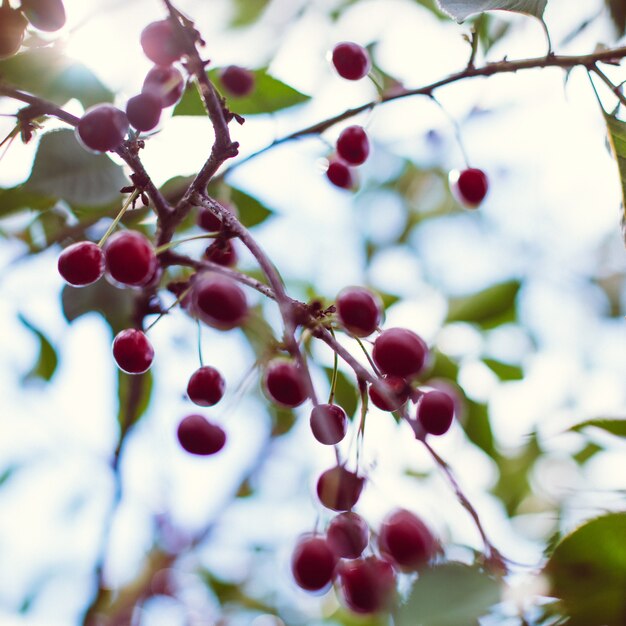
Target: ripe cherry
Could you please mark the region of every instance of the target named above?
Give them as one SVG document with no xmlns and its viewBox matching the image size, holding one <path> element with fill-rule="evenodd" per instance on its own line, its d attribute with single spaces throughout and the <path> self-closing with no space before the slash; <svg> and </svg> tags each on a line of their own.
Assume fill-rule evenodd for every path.
<svg viewBox="0 0 626 626">
<path fill-rule="evenodd" d="M 156 65 L 147 74 L 144 81 L 141 93 L 150 94 L 160 99 L 161 105 L 164 109 L 178 102 L 182 96 L 185 85 L 185 80 L 181 72 L 176 68 L 172 66 L 162 66 Z"/>
<path fill-rule="evenodd" d="M 255 84 L 255 76 L 253 72 L 241 67 L 232 65 L 223 69 L 220 73 L 220 79 L 224 88 L 231 96 L 242 97 L 249 95 L 253 91 Z"/>
<path fill-rule="evenodd" d="M 86 148 L 98 152 L 105 152 L 120 147 L 129 129 L 129 122 L 125 113 L 108 103 L 96 105 L 87 110 L 76 127 L 78 136 Z"/>
<path fill-rule="evenodd" d="M 264 388 L 271 400 L 280 405 L 292 408 L 299 406 L 307 399 L 307 393 L 303 377 L 302 371 L 296 363 L 282 359 L 275 359 L 269 363 L 266 369 L 263 382 Z"/>
<path fill-rule="evenodd" d="M 192 402 L 200 406 L 212 406 L 219 402 L 224 395 L 225 387 L 225 382 L 222 376 L 218 370 L 209 366 L 203 366 L 194 372 L 190 377 L 187 388 L 187 393 Z"/>
<path fill-rule="evenodd" d="M 150 23 L 143 30 L 140 37 L 140 42 L 145 55 L 157 65 L 167 66 L 180 59 L 183 54 L 184 49 L 177 35 L 174 25 L 171 21 L 166 19 Z"/>
<path fill-rule="evenodd" d="M 214 454 L 220 451 L 224 446 L 226 442 L 226 434 L 220 426 L 212 423 L 202 416 L 195 414 L 184 417 L 179 424 L 177 431 L 177 436 L 180 444 L 184 450 L 192 454 L 205 456 Z"/>
<path fill-rule="evenodd" d="M 385 374 L 406 378 L 416 375 L 421 371 L 427 356 L 428 350 L 424 341 L 412 331 L 402 328 L 392 328 L 382 332 L 375 340 L 372 356 L 377 367 Z"/>
<path fill-rule="evenodd" d="M 206 248 L 203 256 L 207 260 L 223 266 L 230 267 L 236 265 L 238 259 L 236 250 L 231 239 L 218 239 Z"/>
<path fill-rule="evenodd" d="M 191 293 L 192 310 L 201 320 L 210 326 L 222 330 L 228 330 L 242 325 L 248 313 L 248 306 L 244 292 L 233 280 L 216 274 L 206 273 L 195 280 Z"/>
<path fill-rule="evenodd" d="M 475 168 L 469 168 L 461 171 L 452 171 L 450 174 L 450 182 L 453 190 L 458 196 L 460 201 L 469 208 L 475 208 L 483 201 L 488 191 L 488 180 L 486 175 L 482 170 Z"/>
<path fill-rule="evenodd" d="M 25 32 L 28 22 L 19 10 L 13 9 L 7 5 L 3 4 L 0 7 L 0 59 L 7 58 L 17 53 L 23 41 Z"/>
<path fill-rule="evenodd" d="M 118 333 L 114 339 L 112 348 L 114 358 L 119 368 L 123 371 L 129 374 L 141 374 L 147 371 L 151 366 L 154 356 L 154 350 L 146 335 L 142 331 L 135 329 L 127 329 Z"/>
<path fill-rule="evenodd" d="M 340 188 L 347 189 L 354 187 L 355 182 L 352 170 L 349 166 L 342 161 L 334 159 L 329 162 L 326 172 L 326 176 L 331 183 Z"/>
<path fill-rule="evenodd" d="M 405 404 L 409 397 L 411 389 L 406 380 L 397 376 L 385 376 L 383 380 L 393 400 L 389 400 L 380 393 L 374 385 L 369 386 L 369 396 L 374 405 L 382 410 L 391 412 L 399 409 Z"/>
<path fill-rule="evenodd" d="M 337 562 L 337 558 L 324 538 L 319 536 L 307 536 L 300 539 L 295 547 L 291 561 L 291 567 L 294 578 L 299 587 L 308 591 L 318 591 L 328 586 L 332 581 Z"/>
<path fill-rule="evenodd" d="M 39 30 L 51 32 L 58 30 L 63 27 L 66 21 L 66 16 L 64 6 L 62 0 L 22 0 L 20 9 L 24 14 L 33 27 Z"/>
<path fill-rule="evenodd" d="M 127 103 L 126 112 L 130 124 L 136 129 L 140 131 L 147 131 L 151 130 L 157 126 L 161 117 L 162 107 L 161 99 L 156 95 L 151 93 L 145 92 L 130 98 Z"/>
<path fill-rule="evenodd" d="M 361 126 L 354 125 L 346 128 L 342 131 L 337 140 L 336 147 L 338 155 L 347 163 L 353 165 L 360 165 L 364 163 L 368 156 L 370 151 L 370 146 L 368 137 L 365 131 Z"/>
<path fill-rule="evenodd" d="M 314 436 L 320 443 L 327 445 L 334 445 L 340 442 L 345 437 L 347 430 L 347 417 L 345 411 L 339 406 L 335 404 L 321 404 L 314 407 L 311 413 L 310 420 L 310 426 Z"/>
<path fill-rule="evenodd" d="M 437 551 L 437 542 L 428 527 L 414 514 L 404 509 L 398 509 L 389 514 L 384 520 L 380 530 L 378 541 L 381 554 L 401 569 L 408 571 L 418 570 L 429 562 L 435 555 Z"/>
<path fill-rule="evenodd" d="M 371 63 L 368 51 L 358 44 L 351 42 L 343 42 L 336 45 L 332 53 L 332 61 L 335 68 L 339 75 L 344 78 L 350 80 L 357 80 L 362 78 L 367 75 L 371 68 Z"/>
<path fill-rule="evenodd" d="M 327 530 L 327 542 L 335 554 L 339 557 L 351 559 L 358 558 L 367 546 L 369 538 L 369 527 L 363 518 L 355 512 L 343 512 L 336 516 L 332 519 Z"/>
<path fill-rule="evenodd" d="M 373 333 L 380 323 L 382 315 L 382 306 L 379 298 L 368 289 L 361 287 L 349 287 L 342 290 L 337 297 L 336 304 L 338 318 L 342 325 L 352 334 L 358 337 L 366 337 Z"/>
<path fill-rule="evenodd" d="M 157 270 L 158 263 L 154 249 L 149 239 L 139 231 L 124 230 L 113 234 L 107 241 L 104 247 L 104 252 L 106 261 L 107 273 L 113 280 L 123 285 L 132 286 L 143 286 L 153 279 Z"/>
<path fill-rule="evenodd" d="M 348 470 L 343 466 L 337 466 L 323 472 L 320 476 L 317 483 L 317 494 L 319 499 L 324 506 L 335 511 L 348 511 L 355 505 L 361 494 L 364 485 L 365 479 Z"/>
<path fill-rule="evenodd" d="M 89 285 L 95 282 L 103 275 L 105 268 L 105 262 L 104 255 L 100 247 L 92 242 L 86 241 L 82 241 L 72 244 L 63 250 L 58 259 L 58 270 L 60 274 L 68 284 L 77 287 L 81 287 Z"/>
<path fill-rule="evenodd" d="M 342 562 L 338 568 L 341 592 L 347 606 L 356 613 L 367 614 L 377 613 L 390 608 L 394 600 L 396 588 L 396 579 L 392 564 L 373 556 L 368 558 Z"/>
<path fill-rule="evenodd" d="M 449 429 L 453 420 L 455 407 L 453 399 L 445 392 L 436 390 L 428 392 L 421 397 L 417 406 L 417 418 L 425 431 L 430 434 L 437 435 L 444 435 Z"/>
</svg>

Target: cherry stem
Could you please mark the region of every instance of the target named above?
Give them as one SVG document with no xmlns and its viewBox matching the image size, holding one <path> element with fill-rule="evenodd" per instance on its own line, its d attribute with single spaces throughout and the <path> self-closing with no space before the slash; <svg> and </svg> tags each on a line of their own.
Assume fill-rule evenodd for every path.
<svg viewBox="0 0 626 626">
<path fill-rule="evenodd" d="M 203 364 L 202 345 L 202 325 L 199 319 L 195 321 L 197 321 L 198 336 L 197 337 L 198 346 L 197 344 L 198 351 L 198 355 L 200 367 L 203 367 L 204 363 Z"/>
<path fill-rule="evenodd" d="M 193 236 L 178 240 L 169 242 L 159 246 L 155 249 L 155 253 L 158 255 L 179 245 L 191 241 L 205 239 L 211 239 L 217 237 L 219 234 L 219 232 L 213 232 L 200 235 Z"/>
<path fill-rule="evenodd" d="M 333 405 L 335 393 L 337 380 L 338 364 L 338 355 L 336 351 L 333 351 L 333 370 L 331 382 L 329 398 L 328 403 Z M 332 334 L 333 338 L 335 338 L 334 330 L 330 329 L 330 333 Z"/>
<path fill-rule="evenodd" d="M 155 320 L 146 327 L 145 332 L 146 333 L 160 321 L 163 316 L 167 314 L 181 302 L 187 295 L 190 291 L 192 287 L 189 287 L 180 294 L 177 298 L 165 311 L 161 312 Z"/>
<path fill-rule="evenodd" d="M 104 234 L 98 243 L 98 247 L 102 248 L 104 244 L 113 232 L 129 207 L 132 205 L 139 195 L 140 191 L 136 188 L 131 195 L 127 199 L 123 205 L 121 209 Z"/>
</svg>

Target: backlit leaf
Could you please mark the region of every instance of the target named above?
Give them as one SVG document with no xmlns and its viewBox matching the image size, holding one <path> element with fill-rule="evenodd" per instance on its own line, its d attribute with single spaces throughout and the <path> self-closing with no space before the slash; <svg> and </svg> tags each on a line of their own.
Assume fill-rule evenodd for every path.
<svg viewBox="0 0 626 626">
<path fill-rule="evenodd" d="M 595 419 L 591 419 L 571 427 L 570 430 L 579 432 L 589 427 L 595 427 L 617 436 L 626 437 L 626 419 L 613 419 L 597 418 Z"/>
<path fill-rule="evenodd" d="M 58 357 L 54 348 L 44 333 L 22 315 L 17 316 L 21 323 L 27 328 L 36 336 L 39 343 L 39 354 L 36 362 L 30 371 L 23 377 L 23 381 L 26 382 L 35 379 L 40 379 L 45 381 L 49 381 L 55 373 L 58 363 Z"/>
<path fill-rule="evenodd" d="M 515 300 L 521 285 L 518 281 L 513 280 L 491 286 L 479 292 L 463 297 L 450 299 L 446 322 L 465 322 L 474 323 L 484 328 L 490 328 L 509 321 L 514 321 L 516 317 Z"/>
<path fill-rule="evenodd" d="M 527 14 L 541 19 L 547 4 L 547 0 L 438 0 L 440 8 L 458 22 L 462 22 L 471 15 L 492 10 L 501 10 L 512 11 Z"/>
</svg>

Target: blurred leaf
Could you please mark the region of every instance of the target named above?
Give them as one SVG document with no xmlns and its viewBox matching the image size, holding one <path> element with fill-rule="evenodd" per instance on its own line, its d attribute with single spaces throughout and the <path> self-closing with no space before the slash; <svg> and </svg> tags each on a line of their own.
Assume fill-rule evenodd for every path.
<svg viewBox="0 0 626 626">
<path fill-rule="evenodd" d="M 478 35 L 483 48 L 483 54 L 486 54 L 494 44 L 498 42 L 509 30 L 511 26 L 511 22 L 494 18 L 488 14 L 482 14 L 475 22 L 474 27 Z"/>
<path fill-rule="evenodd" d="M 122 436 L 142 417 L 149 405 L 152 393 L 153 385 L 153 376 L 149 369 L 146 373 L 139 375 L 130 375 L 118 370 L 118 413 L 117 418 Z"/>
<path fill-rule="evenodd" d="M 626 419 L 595 418 L 597 419 L 591 419 L 576 425 L 570 428 L 571 431 L 579 432 L 588 427 L 595 427 L 617 436 L 626 437 Z"/>
<path fill-rule="evenodd" d="M 497 360 L 488 358 L 483 358 L 483 363 L 489 367 L 498 377 L 502 381 L 523 380 L 523 371 L 521 367 L 507 364 Z"/>
<path fill-rule="evenodd" d="M 583 465 L 588 460 L 594 456 L 594 455 L 603 450 L 603 448 L 599 446 L 594 443 L 587 443 L 579 452 L 575 453 L 572 457 L 579 465 Z"/>
<path fill-rule="evenodd" d="M 626 31 L 626 2 L 623 0 L 605 0 L 605 3 L 609 10 L 613 22 L 617 30 L 618 35 L 623 36 Z"/>
<path fill-rule="evenodd" d="M 469 440 L 484 451 L 487 455 L 496 460 L 500 457 L 496 449 L 493 435 L 489 419 L 488 408 L 486 404 L 478 403 L 470 400 L 466 400 L 465 405 L 465 418 L 461 423 Z"/>
<path fill-rule="evenodd" d="M 386 310 L 400 300 L 399 296 L 378 290 L 375 291 L 380 297 L 383 304 L 383 309 Z"/>
<path fill-rule="evenodd" d="M 441 378 L 454 381 L 458 379 L 459 368 L 458 364 L 447 355 L 436 348 L 430 351 L 429 362 L 430 368 L 427 374 L 429 378 Z"/>
<path fill-rule="evenodd" d="M 477 618 L 488 612 L 491 606 L 500 601 L 500 591 L 498 582 L 479 569 L 460 563 L 450 562 L 422 571 L 414 585 L 406 603 L 399 607 L 395 626 L 465 626 L 477 624 Z"/>
<path fill-rule="evenodd" d="M 605 121 L 607 126 L 609 142 L 611 146 L 614 157 L 616 159 L 620 176 L 622 195 L 622 221 L 623 235 L 626 242 L 626 123 L 609 114 L 604 113 Z"/>
<path fill-rule="evenodd" d="M 49 381 L 55 373 L 58 363 L 58 357 L 54 348 L 43 332 L 30 322 L 23 315 L 19 314 L 18 317 L 19 321 L 35 335 L 39 342 L 39 354 L 36 362 L 33 367 L 23 378 L 23 382 L 27 382 L 37 378 L 45 381 Z"/>
<path fill-rule="evenodd" d="M 241 329 L 253 350 L 257 359 L 261 361 L 265 360 L 269 354 L 273 351 L 278 342 L 275 336 L 272 328 L 265 319 L 261 305 L 258 305 L 250 309 L 247 317 Z"/>
<path fill-rule="evenodd" d="M 335 391 L 334 403 L 340 405 L 344 410 L 349 418 L 353 419 L 357 409 L 359 396 L 358 390 L 356 386 L 356 382 L 350 378 L 342 371 L 338 369 Z M 333 368 L 325 367 L 324 370 L 330 383 L 332 379 Z"/>
<path fill-rule="evenodd" d="M 263 222 L 273 214 L 273 211 L 264 205 L 257 199 L 234 187 L 230 188 L 230 199 L 238 209 L 239 219 L 243 225 L 249 228 L 253 227 Z"/>
<path fill-rule="evenodd" d="M 308 101 L 311 97 L 303 94 L 268 74 L 266 69 L 253 70 L 255 77 L 255 89 L 249 96 L 241 97 L 227 96 L 227 106 L 234 112 L 241 115 L 249 115 L 271 113 Z M 206 116 L 206 112 L 195 87 L 189 86 L 185 92 L 183 97 L 174 110 L 174 115 L 197 115 Z M 219 76 L 220 69 L 216 68 L 208 72 L 209 79 L 221 90 L 223 89 Z"/>
<path fill-rule="evenodd" d="M 194 180 L 195 176 L 175 176 L 164 183 L 160 188 L 162 194 L 170 204 L 175 205 L 183 196 L 190 184 Z"/>
<path fill-rule="evenodd" d="M 543 14 L 548 0 L 437 0 L 440 8 L 458 22 L 461 23 L 471 15 L 492 10 L 504 10 L 517 12 L 527 14 L 541 19 Z"/>
<path fill-rule="evenodd" d="M 599 626 L 624 624 L 626 615 L 626 513 L 620 512 L 610 514 L 591 520 L 563 538 L 554 550 L 547 563 L 544 570 L 551 582 L 551 594 L 560 599 L 565 609 L 564 613 L 569 616 L 568 626 Z"/>
<path fill-rule="evenodd" d="M 230 22 L 230 27 L 239 27 L 249 25 L 258 20 L 261 15 L 266 8 L 270 1 L 271 0 L 234 0 L 232 1 L 234 12 Z"/>
<path fill-rule="evenodd" d="M 56 202 L 56 198 L 51 198 L 30 192 L 23 187 L 23 184 L 12 188 L 0 189 L 0 217 L 4 217 L 13 213 L 26 209 L 41 211 L 52 207 Z"/>
<path fill-rule="evenodd" d="M 521 285 L 518 281 L 513 280 L 491 286 L 479 292 L 463 297 L 450 299 L 446 322 L 468 322 L 477 324 L 483 328 L 490 328 L 501 324 L 507 321 L 513 321 L 516 317 L 515 301 Z"/>
<path fill-rule="evenodd" d="M 69 203 L 83 207 L 90 206 L 101 206 L 110 203 L 121 196 L 119 190 L 128 183 L 121 167 L 115 164 L 108 156 L 92 154 L 80 146 L 74 135 L 74 131 L 65 129 L 48 133 L 42 136 L 38 147 L 30 177 L 24 185 L 25 189 L 66 200 Z"/>
<path fill-rule="evenodd" d="M 272 431 L 271 433 L 272 437 L 277 437 L 288 433 L 296 423 L 296 414 L 292 409 L 281 407 L 274 404 L 270 404 L 269 409 L 270 414 L 272 417 Z"/>
<path fill-rule="evenodd" d="M 385 613 L 381 613 L 374 615 L 370 615 L 356 614 L 345 608 L 341 607 L 332 614 L 330 624 L 334 625 L 339 624 L 342 626 L 390 626 L 390 620 L 389 615 Z"/>
<path fill-rule="evenodd" d="M 19 468 L 20 466 L 16 464 L 6 467 L 0 474 L 0 487 L 2 487 L 13 475 Z"/>
</svg>

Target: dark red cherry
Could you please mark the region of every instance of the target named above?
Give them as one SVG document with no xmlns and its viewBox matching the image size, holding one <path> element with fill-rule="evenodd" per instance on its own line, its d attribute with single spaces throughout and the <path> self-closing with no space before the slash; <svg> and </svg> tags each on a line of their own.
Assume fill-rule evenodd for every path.
<svg viewBox="0 0 626 626">
<path fill-rule="evenodd" d="M 368 51 L 358 44 L 351 42 L 343 42 L 336 45 L 332 53 L 332 61 L 335 68 L 339 75 L 344 78 L 350 80 L 357 80 L 362 78 L 367 75 L 371 68 L 371 63 Z"/>
<path fill-rule="evenodd" d="M 347 417 L 345 412 L 340 406 L 333 404 L 321 404 L 314 407 L 311 413 L 310 420 L 310 427 L 315 438 L 321 443 L 327 445 L 334 445 L 340 442 L 345 437 L 347 430 Z"/>
<path fill-rule="evenodd" d="M 364 614 L 374 614 L 391 608 L 396 594 L 396 578 L 391 564 L 376 557 L 372 556 L 365 559 L 342 562 L 337 569 L 343 598 L 348 608 L 357 613 Z"/>
<path fill-rule="evenodd" d="M 347 189 L 354 187 L 355 181 L 351 168 L 342 161 L 334 159 L 329 162 L 326 172 L 326 176 L 331 183 L 340 188 Z"/>
<path fill-rule="evenodd" d="M 105 267 L 105 262 L 104 255 L 101 249 L 97 244 L 87 241 L 82 241 L 72 244 L 63 250 L 58 259 L 58 270 L 60 274 L 68 284 L 77 287 L 81 287 L 89 285 L 95 282 L 103 275 Z"/>
<path fill-rule="evenodd" d="M 28 22 L 19 10 L 13 9 L 9 6 L 3 4 L 0 8 L 0 59 L 8 58 L 18 52 L 24 39 L 24 35 Z"/>
<path fill-rule="evenodd" d="M 220 231 L 222 227 L 222 220 L 206 207 L 200 207 L 197 216 L 197 223 L 199 227 L 208 232 L 216 232 Z M 238 212 L 235 206 L 229 203 L 224 202 L 220 202 L 220 205 L 234 215 L 237 216 Z"/>
<path fill-rule="evenodd" d="M 231 65 L 220 71 L 220 79 L 224 88 L 231 96 L 242 97 L 249 95 L 253 91 L 255 84 L 255 76 L 253 72 L 242 67 Z"/>
<path fill-rule="evenodd" d="M 190 377 L 187 388 L 187 393 L 192 402 L 200 406 L 212 406 L 219 402 L 223 396 L 225 389 L 225 382 L 222 376 L 218 370 L 209 366 L 203 366 L 194 372 Z"/>
<path fill-rule="evenodd" d="M 125 113 L 109 103 L 95 105 L 87 110 L 76 127 L 78 137 L 88 149 L 98 152 L 104 152 L 117 149 L 123 142 L 129 130 L 129 122 Z"/>
<path fill-rule="evenodd" d="M 231 239 L 225 240 L 221 239 L 215 241 L 207 247 L 203 255 L 206 260 L 228 267 L 232 267 L 236 264 L 238 259 L 236 250 Z"/>
<path fill-rule="evenodd" d="M 182 96 L 185 85 L 185 80 L 181 72 L 176 68 L 172 66 L 162 66 L 156 65 L 147 74 L 144 81 L 141 93 L 150 94 L 160 99 L 161 105 L 164 109 L 178 102 Z"/>
<path fill-rule="evenodd" d="M 443 435 L 448 431 L 453 421 L 455 406 L 453 398 L 445 392 L 434 390 L 426 393 L 421 397 L 417 406 L 417 418 L 425 431 L 430 434 L 437 435 Z"/>
<path fill-rule="evenodd" d="M 302 371 L 296 363 L 282 359 L 277 359 L 270 362 L 266 368 L 263 382 L 264 388 L 271 400 L 280 405 L 292 408 L 299 406 L 308 398 Z"/>
<path fill-rule="evenodd" d="M 20 9 L 33 27 L 39 30 L 50 32 L 58 30 L 63 27 L 66 21 L 65 9 L 62 0 L 21 0 Z"/>
<path fill-rule="evenodd" d="M 201 415 L 194 414 L 186 417 L 180 422 L 177 431 L 177 436 L 180 444 L 184 450 L 192 454 L 205 456 L 214 454 L 220 451 L 224 446 L 226 442 L 226 434 L 221 427 L 209 421 Z"/>
<path fill-rule="evenodd" d="M 382 410 L 391 412 L 399 409 L 405 404 L 409 397 L 411 389 L 407 382 L 402 378 L 395 376 L 386 376 L 382 379 L 393 400 L 390 400 L 383 396 L 374 385 L 370 385 L 369 390 L 369 396 L 374 405 Z"/>
<path fill-rule="evenodd" d="M 487 194 L 488 190 L 488 179 L 486 175 L 482 170 L 475 168 L 469 168 L 459 172 L 455 171 L 451 172 L 450 178 L 453 189 L 459 197 L 459 199 L 462 203 L 471 208 L 477 207 L 483 200 Z"/>
<path fill-rule="evenodd" d="M 132 286 L 143 286 L 153 279 L 157 270 L 158 263 L 154 249 L 149 239 L 139 231 L 124 230 L 113 234 L 107 241 L 104 247 L 107 273 L 114 281 L 123 285 Z"/>
<path fill-rule="evenodd" d="M 319 478 L 317 484 L 317 494 L 320 501 L 325 507 L 337 511 L 348 511 L 355 505 L 361 494 L 364 485 L 365 479 L 348 470 L 343 466 L 336 466 L 322 473 Z"/>
<path fill-rule="evenodd" d="M 368 156 L 370 151 L 369 139 L 365 131 L 361 126 L 353 125 L 344 129 L 339 136 L 336 145 L 337 152 L 341 159 L 347 163 L 353 165 L 360 165 L 364 163 Z"/>
<path fill-rule="evenodd" d="M 123 371 L 129 374 L 141 374 L 147 371 L 151 366 L 154 356 L 154 350 L 146 335 L 142 331 L 135 329 L 127 329 L 118 333 L 114 339 L 112 348 L 114 358 L 119 368 Z"/>
<path fill-rule="evenodd" d="M 150 23 L 143 30 L 140 37 L 140 42 L 145 55 L 156 64 L 166 66 L 171 64 L 182 57 L 184 49 L 179 39 L 172 22 L 166 19 Z"/>
<path fill-rule="evenodd" d="M 373 333 L 380 323 L 382 315 L 382 305 L 379 298 L 369 290 L 362 287 L 349 287 L 342 290 L 337 297 L 336 305 L 338 318 L 342 325 L 352 334 L 359 337 L 366 337 Z"/>
<path fill-rule="evenodd" d="M 131 125 L 136 129 L 140 131 L 147 131 L 151 130 L 157 126 L 161 117 L 162 107 L 161 99 L 157 95 L 145 92 L 133 97 L 128 100 L 126 108 L 126 114 Z"/>
<path fill-rule="evenodd" d="M 332 519 L 327 530 L 327 542 L 335 554 L 339 557 L 351 559 L 358 558 L 367 546 L 369 538 L 369 527 L 363 518 L 355 512 L 343 512 L 336 516 Z"/>
<path fill-rule="evenodd" d="M 294 578 L 299 587 L 308 591 L 318 591 L 330 585 L 333 579 L 337 558 L 324 538 L 319 536 L 306 536 L 298 541 L 292 554 L 291 567 Z"/>
<path fill-rule="evenodd" d="M 248 306 L 244 292 L 232 279 L 215 274 L 208 273 L 198 277 L 195 281 L 191 292 L 192 296 L 192 309 L 199 318 L 208 325 L 221 330 L 227 330 L 243 325 L 248 313 Z"/>
<path fill-rule="evenodd" d="M 381 554 L 401 569 L 408 571 L 418 570 L 429 562 L 435 555 L 437 551 L 437 542 L 430 530 L 416 515 L 404 509 L 398 509 L 389 514 L 384 520 L 379 533 L 378 541 Z"/>
<path fill-rule="evenodd" d="M 382 332 L 375 340 L 372 356 L 377 367 L 385 374 L 406 378 L 416 375 L 421 371 L 429 351 L 424 341 L 412 331 L 402 328 L 392 328 Z"/>
</svg>

